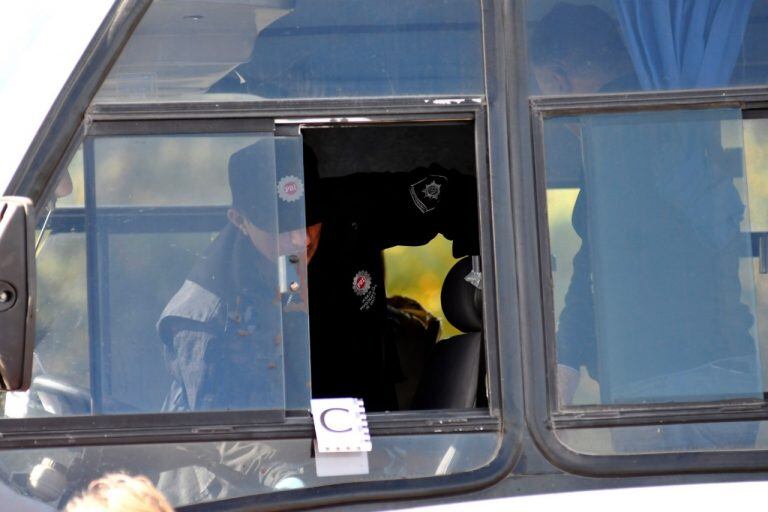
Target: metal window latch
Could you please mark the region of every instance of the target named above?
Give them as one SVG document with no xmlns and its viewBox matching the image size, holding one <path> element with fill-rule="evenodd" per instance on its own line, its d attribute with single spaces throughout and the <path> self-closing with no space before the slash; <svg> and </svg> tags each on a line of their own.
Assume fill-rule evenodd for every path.
<svg viewBox="0 0 768 512">
<path fill-rule="evenodd" d="M 296 293 L 301 287 L 298 269 L 300 259 L 298 255 L 287 255 L 285 256 L 280 256 L 278 260 L 278 272 L 280 291 L 282 293 Z"/>
</svg>

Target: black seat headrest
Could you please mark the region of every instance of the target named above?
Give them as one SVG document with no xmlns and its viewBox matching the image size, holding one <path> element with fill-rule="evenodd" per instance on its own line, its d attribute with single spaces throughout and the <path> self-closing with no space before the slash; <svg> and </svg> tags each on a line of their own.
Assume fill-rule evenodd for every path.
<svg viewBox="0 0 768 512">
<path fill-rule="evenodd" d="M 465 279 L 473 270 L 471 257 L 465 257 L 457 262 L 449 272 L 444 280 L 441 293 L 441 300 L 443 312 L 447 320 L 458 329 L 464 332 L 478 332 L 482 330 L 482 293 L 480 289 Z"/>
</svg>

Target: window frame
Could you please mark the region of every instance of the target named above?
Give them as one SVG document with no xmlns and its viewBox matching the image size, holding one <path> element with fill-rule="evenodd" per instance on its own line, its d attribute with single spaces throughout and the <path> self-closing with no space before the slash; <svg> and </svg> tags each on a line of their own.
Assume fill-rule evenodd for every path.
<svg viewBox="0 0 768 512">
<path fill-rule="evenodd" d="M 86 199 L 83 214 L 84 233 L 88 233 L 86 244 L 89 265 L 99 265 L 93 223 L 88 221 L 89 197 L 93 198 L 93 165 L 88 165 L 88 147 L 94 137 L 107 136 L 160 135 L 221 133 L 290 131 L 300 127 L 321 125 L 350 126 L 423 123 L 432 124 L 449 121 L 471 121 L 474 128 L 478 189 L 488 189 L 486 159 L 485 104 L 468 99 L 449 106 L 438 103 L 424 107 L 424 99 L 399 99 L 394 106 L 391 99 L 377 99 L 362 101 L 353 108 L 312 103 L 316 108 L 309 108 L 305 103 L 287 108 L 284 101 L 265 111 L 261 103 L 223 105 L 198 103 L 184 105 L 182 116 L 178 112 L 179 104 L 113 105 L 94 105 L 86 115 L 86 120 L 66 154 L 71 155 L 84 146 Z M 0 419 L 0 429 L 4 434 L 0 448 L 21 448 L 45 445 L 50 447 L 71 445 L 73 436 L 79 444 L 130 444 L 188 439 L 203 440 L 263 439 L 302 436 L 312 437 L 312 424 L 308 414 L 289 410 L 285 420 L 275 421 L 273 411 L 255 411 L 116 414 L 48 418 Z M 468 410 L 402 411 L 395 413 L 369 413 L 372 435 L 394 435 L 500 431 L 498 387 L 489 386 L 489 408 Z M 96 332 L 101 332 L 99 310 L 105 290 L 88 280 L 88 307 L 96 315 L 89 315 L 89 336 L 92 350 Z M 493 344 L 484 336 L 489 382 L 498 382 L 498 357 Z M 484 284 L 484 302 L 488 304 L 493 287 L 486 277 Z M 78 223 L 75 212 L 66 208 L 67 221 Z M 107 213 L 118 213 L 125 207 L 106 207 Z M 488 220 L 481 206 L 480 223 L 486 226 Z M 482 252 L 487 250 L 488 240 L 481 240 Z M 489 315 L 492 308 L 486 307 L 485 315 Z"/>
<path fill-rule="evenodd" d="M 543 309 L 542 320 L 542 342 L 536 347 L 530 339 L 525 340 L 527 355 L 540 371 L 528 378 L 530 422 L 535 437 L 541 441 L 542 449 L 555 464 L 575 473 L 599 476 L 663 474 L 672 472 L 733 471 L 768 469 L 767 449 L 736 450 L 682 451 L 648 454 L 589 455 L 577 452 L 558 439 L 555 431 L 571 429 L 625 427 L 650 425 L 768 420 L 768 397 L 761 400 L 728 400 L 692 403 L 686 402 L 665 404 L 558 406 L 556 392 L 556 324 L 551 263 L 550 236 L 547 210 L 544 135 L 544 123 L 549 118 L 567 115 L 646 112 L 654 111 L 729 108 L 740 109 L 745 120 L 768 107 L 768 86 L 698 90 L 559 96 L 532 96 L 528 98 L 536 211 L 539 287 Z M 752 234 L 754 250 L 756 237 L 762 233 Z M 632 458 L 632 465 L 625 463 L 628 457 Z"/>
</svg>

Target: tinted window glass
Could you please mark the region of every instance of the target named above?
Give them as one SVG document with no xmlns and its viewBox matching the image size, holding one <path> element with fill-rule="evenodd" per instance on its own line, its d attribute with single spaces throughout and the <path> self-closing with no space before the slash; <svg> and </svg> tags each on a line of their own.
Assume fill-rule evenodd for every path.
<svg viewBox="0 0 768 512">
<path fill-rule="evenodd" d="M 768 55 L 768 0 L 723 1 L 678 0 L 660 1 L 632 0 L 590 0 L 583 2 L 536 1 L 528 3 L 529 46 L 531 69 L 531 89 L 534 94 L 557 95 L 724 87 L 765 84 L 768 79 L 768 68 L 765 63 Z"/>
<path fill-rule="evenodd" d="M 177 0 L 157 0 L 150 8 L 105 82 L 97 98 L 99 102 L 247 99 L 315 98 L 428 94 L 481 94 L 483 90 L 480 9 L 476 0 L 378 1 L 334 0 L 201 1 L 193 3 Z"/>
<path fill-rule="evenodd" d="M 369 471 L 364 474 L 340 476 L 317 476 L 311 438 L 278 439 L 258 441 L 183 443 L 89 447 L 46 448 L 33 450 L 3 450 L 0 454 L 0 486 L 5 485 L 22 495 L 30 495 L 36 500 L 49 503 L 59 511 L 73 494 L 82 490 L 87 483 L 119 468 L 127 473 L 147 475 L 176 508 L 185 505 L 307 487 L 317 487 L 345 482 L 367 482 L 388 479 L 394 480 L 455 474 L 477 469 L 489 463 L 497 449 L 498 437 L 497 433 L 455 434 L 441 434 L 376 437 L 369 455 Z M 48 480 L 38 477 L 41 473 L 56 479 L 57 485 L 47 485 Z M 4 497 L 10 493 L 4 488 Z"/>
<path fill-rule="evenodd" d="M 284 408 L 307 409 L 310 395 L 308 318 L 307 314 L 305 220 L 301 139 L 274 137 L 268 132 L 188 135 L 100 136 L 89 138 L 57 186 L 58 205 L 40 216 L 38 258 L 40 301 L 32 391 L 10 394 L 5 406 L 6 416 L 26 416 L 222 410 L 272 410 L 271 420 L 282 417 Z"/>
<path fill-rule="evenodd" d="M 765 449 L 768 424 L 764 422 L 728 422 L 666 425 L 662 426 L 643 426 L 557 430 L 556 435 L 561 442 L 573 450 L 582 453 L 601 455 L 665 452 L 733 450 Z"/>
<path fill-rule="evenodd" d="M 766 285 L 764 275 L 757 273 L 752 229 L 746 205 L 750 203 L 744 165 L 741 111 L 725 110 L 618 114 L 600 114 L 551 118 L 545 121 L 545 148 L 557 331 L 557 352 L 560 371 L 561 400 L 566 404 L 682 402 L 762 397 L 757 306 L 757 294 Z"/>
</svg>

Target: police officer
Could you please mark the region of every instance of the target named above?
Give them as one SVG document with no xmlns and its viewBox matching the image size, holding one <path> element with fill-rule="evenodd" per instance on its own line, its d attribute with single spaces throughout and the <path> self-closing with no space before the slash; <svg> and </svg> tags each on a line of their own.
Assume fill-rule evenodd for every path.
<svg viewBox="0 0 768 512">
<path fill-rule="evenodd" d="M 303 368 L 283 361 L 284 350 L 280 334 L 307 322 L 306 299 L 301 293 L 281 293 L 277 270 L 281 256 L 294 253 L 311 260 L 317 245 L 320 227 L 316 219 L 317 208 L 303 197 L 307 185 L 294 166 L 301 157 L 301 147 L 266 137 L 230 156 L 228 170 L 233 205 L 227 212 L 227 223 L 189 274 L 181 287 L 166 306 L 157 325 L 173 382 L 163 409 L 170 411 L 241 409 L 281 409 L 285 407 L 286 393 L 283 382 Z M 275 489 L 301 486 L 299 466 L 304 462 L 303 452 L 281 449 L 280 442 L 251 442 L 239 441 L 181 447 L 202 462 L 198 465 L 178 468 L 161 474 L 159 485 L 163 492 L 181 502 L 205 499 L 217 499 L 252 491 L 254 482 Z M 305 230 L 305 219 L 313 225 Z M 308 375 L 301 379 L 308 386 Z"/>
<path fill-rule="evenodd" d="M 166 357 L 173 381 L 164 409 L 172 411 L 226 409 L 283 409 L 285 397 L 283 379 L 282 310 L 286 301 L 303 302 L 300 294 L 283 296 L 279 291 L 278 260 L 284 254 L 302 254 L 311 259 L 317 246 L 319 228 L 313 203 L 303 198 L 306 185 L 290 163 L 300 158 L 301 152 L 291 145 L 266 138 L 233 154 L 229 161 L 229 180 L 233 201 L 227 213 L 228 222 L 190 273 L 180 289 L 166 306 L 158 323 L 158 330 L 165 346 Z M 306 203 L 306 220 L 312 225 L 304 231 Z"/>
<path fill-rule="evenodd" d="M 394 343 L 386 338 L 387 307 L 382 249 L 398 245 L 423 245 L 440 233 L 453 242 L 454 257 L 478 253 L 476 188 L 474 178 L 433 164 L 428 168 L 419 168 L 405 172 L 381 173 L 359 173 L 337 178 L 320 179 L 320 190 L 324 204 L 322 239 L 316 254 L 309 266 L 309 285 L 313 397 L 363 397 L 367 410 L 394 410 L 398 408 L 395 391 L 395 382 L 399 372 L 398 359 Z"/>
</svg>

